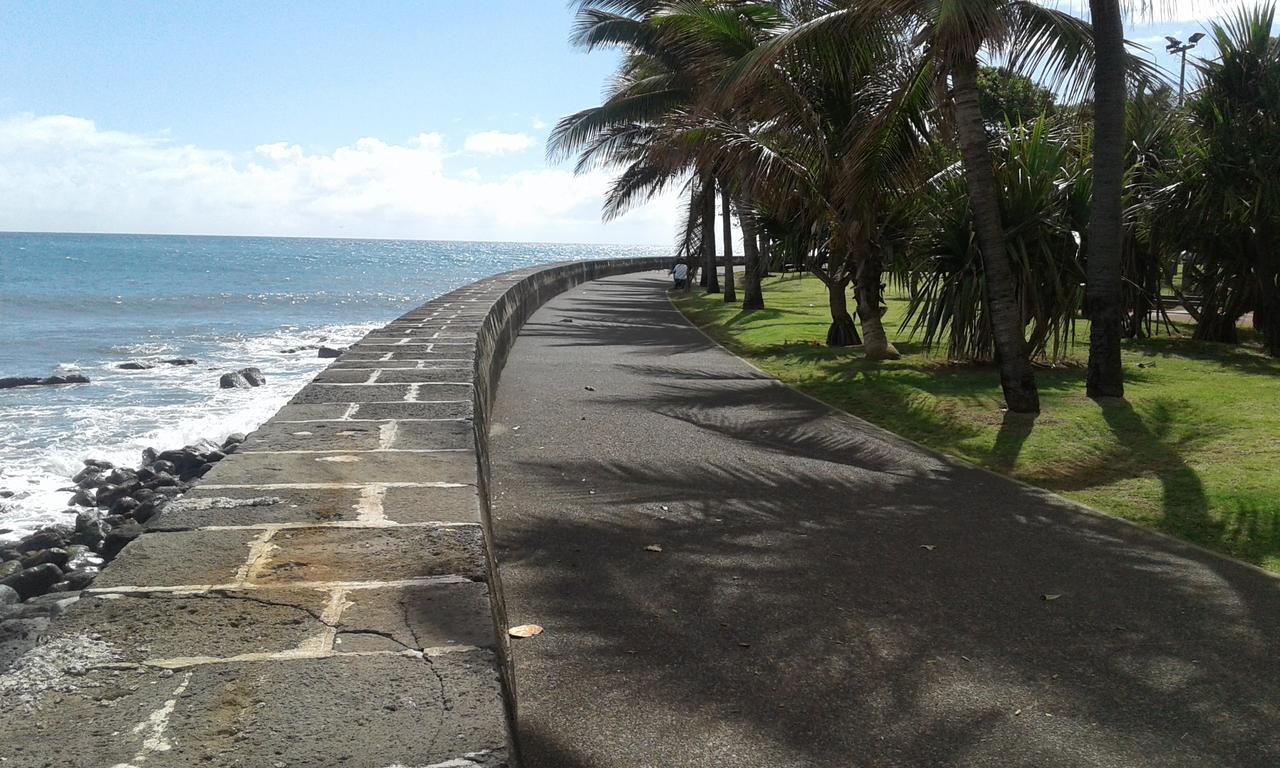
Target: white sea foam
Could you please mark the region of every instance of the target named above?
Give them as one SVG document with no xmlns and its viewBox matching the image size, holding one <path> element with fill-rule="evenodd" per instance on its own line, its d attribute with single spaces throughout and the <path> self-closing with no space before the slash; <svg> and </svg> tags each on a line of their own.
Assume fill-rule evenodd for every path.
<svg viewBox="0 0 1280 768">
<path fill-rule="evenodd" d="M 177 343 L 121 344 L 118 357 L 89 364 L 60 366 L 64 372 L 75 371 L 87 375 L 93 383 L 75 388 L 23 390 L 20 403 L 9 397 L 0 409 L 0 489 L 15 493 L 11 498 L 0 499 L 0 532 L 0 541 L 13 540 L 45 524 L 74 520 L 67 511 L 71 475 L 79 471 L 85 458 L 99 458 L 130 466 L 138 464 L 143 448 L 170 449 L 205 439 L 220 441 L 233 432 L 250 432 L 271 416 L 330 361 L 318 358 L 313 348 L 283 355 L 282 349 L 311 345 L 348 346 L 377 325 L 369 324 L 299 329 L 286 328 L 264 336 L 235 336 L 203 346 L 199 355 Z M 268 381 L 254 389 L 218 389 L 220 373 L 250 366 L 260 367 Z M 130 359 L 156 363 L 150 370 L 121 371 L 117 365 Z M 159 360 L 182 356 L 197 357 L 197 365 L 179 366 L 164 364 Z"/>
</svg>

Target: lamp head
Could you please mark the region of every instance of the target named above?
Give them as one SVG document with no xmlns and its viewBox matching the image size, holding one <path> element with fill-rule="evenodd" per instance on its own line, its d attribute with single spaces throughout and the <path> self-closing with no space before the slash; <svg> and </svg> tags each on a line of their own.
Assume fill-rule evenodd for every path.
<svg viewBox="0 0 1280 768">
<path fill-rule="evenodd" d="M 1190 36 L 1189 41 L 1193 45 L 1205 37 L 1205 33 L 1198 32 Z"/>
</svg>

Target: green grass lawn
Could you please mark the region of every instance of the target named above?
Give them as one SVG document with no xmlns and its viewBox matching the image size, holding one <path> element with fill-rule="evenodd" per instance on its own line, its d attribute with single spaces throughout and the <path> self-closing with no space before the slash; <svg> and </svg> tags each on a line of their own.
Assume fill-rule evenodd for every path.
<svg viewBox="0 0 1280 768">
<path fill-rule="evenodd" d="M 766 310 L 746 313 L 714 296 L 676 294 L 676 305 L 715 339 L 777 378 L 838 408 L 941 451 L 1056 492 L 1090 506 L 1280 572 L 1280 365 L 1253 346 L 1234 347 L 1169 336 L 1125 343 L 1126 400 L 1100 404 L 1084 396 L 1084 361 L 1087 356 L 1087 325 L 1081 322 L 1071 361 L 1038 371 L 1043 413 L 1037 418 L 1003 415 L 998 377 L 992 367 L 948 363 L 940 350 L 931 354 L 899 328 L 906 301 L 891 298 L 886 323 L 903 357 L 900 361 L 873 364 L 862 359 L 860 348 L 830 349 L 822 346 L 829 321 L 825 289 L 816 278 L 791 276 L 765 280 Z"/>
</svg>

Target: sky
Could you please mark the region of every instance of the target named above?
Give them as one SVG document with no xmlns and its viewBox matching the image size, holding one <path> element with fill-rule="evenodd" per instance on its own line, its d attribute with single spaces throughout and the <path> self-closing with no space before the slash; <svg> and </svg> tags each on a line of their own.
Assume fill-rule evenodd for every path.
<svg viewBox="0 0 1280 768">
<path fill-rule="evenodd" d="M 0 0 L 0 231 L 126 232 L 650 244 L 673 243 L 677 205 L 668 195 L 607 224 L 598 215 L 608 172 L 575 176 L 569 164 L 548 164 L 543 148 L 551 125 L 561 116 L 597 103 L 616 56 L 573 50 L 567 41 L 573 18 L 568 0 L 366 0 L 362 2 L 216 2 L 117 0 L 23 2 Z M 1176 73 L 1176 64 L 1162 53 L 1164 34 L 1186 37 L 1204 28 L 1204 19 L 1240 0 L 1154 0 L 1157 13 L 1131 19 L 1128 35 Z M 1069 9 L 1087 8 L 1086 0 L 1056 0 Z"/>
</svg>

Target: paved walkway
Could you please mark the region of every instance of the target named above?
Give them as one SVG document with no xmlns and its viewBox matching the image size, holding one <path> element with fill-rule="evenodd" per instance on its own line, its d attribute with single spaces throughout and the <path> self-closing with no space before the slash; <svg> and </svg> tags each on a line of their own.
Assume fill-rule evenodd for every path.
<svg viewBox="0 0 1280 768">
<path fill-rule="evenodd" d="M 662 278 L 627 276 L 591 283 L 560 296 L 533 316 L 514 348 L 500 387 L 492 445 L 495 523 L 510 620 L 543 624 L 547 632 L 514 647 L 525 768 L 964 766 L 1280 766 L 1280 581 L 1247 567 L 1068 505 L 981 471 L 953 464 L 797 395 L 708 342 L 669 307 Z"/>
</svg>

